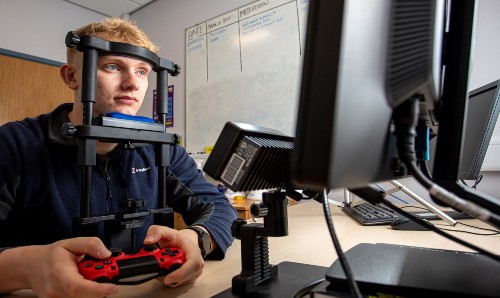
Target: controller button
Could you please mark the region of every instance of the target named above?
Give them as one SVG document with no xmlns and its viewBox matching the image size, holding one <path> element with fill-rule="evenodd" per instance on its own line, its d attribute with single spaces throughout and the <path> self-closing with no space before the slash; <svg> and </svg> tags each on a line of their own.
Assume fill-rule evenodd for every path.
<svg viewBox="0 0 500 298">
<path fill-rule="evenodd" d="M 113 262 L 111 260 L 107 259 L 105 261 L 104 259 L 104 264 L 110 264 Z"/>
<path fill-rule="evenodd" d="M 117 267 L 113 265 L 114 266 L 111 266 L 112 271 L 113 270 L 116 270 Z"/>
<path fill-rule="evenodd" d="M 96 265 L 95 268 L 96 270 L 100 270 L 104 268 L 104 266 L 102 265 Z"/>
<path fill-rule="evenodd" d="M 173 257 L 177 255 L 179 253 L 173 252 L 168 255 L 171 257 Z"/>
<path fill-rule="evenodd" d="M 165 259 L 163 258 L 158 259 L 161 261 L 159 262 L 165 262 Z"/>
<path fill-rule="evenodd" d="M 85 266 L 83 267 L 88 268 L 93 266 L 93 263 L 92 262 L 88 262 L 83 265 Z"/>
<path fill-rule="evenodd" d="M 177 250 L 176 248 L 173 252 L 173 253 L 178 254 L 179 252 L 178 248 Z"/>
</svg>

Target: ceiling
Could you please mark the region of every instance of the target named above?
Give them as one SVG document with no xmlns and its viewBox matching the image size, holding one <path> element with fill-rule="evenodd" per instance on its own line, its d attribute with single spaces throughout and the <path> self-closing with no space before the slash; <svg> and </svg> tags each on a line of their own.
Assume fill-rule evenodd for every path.
<svg viewBox="0 0 500 298">
<path fill-rule="evenodd" d="M 108 16 L 120 16 L 125 14 L 129 14 L 154 1 L 155 0 L 91 0 L 64 0 L 77 5 L 91 10 Z"/>
</svg>

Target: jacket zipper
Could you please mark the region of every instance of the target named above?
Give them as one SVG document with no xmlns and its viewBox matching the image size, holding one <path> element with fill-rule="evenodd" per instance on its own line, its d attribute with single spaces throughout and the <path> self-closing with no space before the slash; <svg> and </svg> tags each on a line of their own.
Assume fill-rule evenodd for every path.
<svg viewBox="0 0 500 298">
<path fill-rule="evenodd" d="M 108 206 L 108 210 L 111 215 L 114 211 L 113 210 L 113 203 L 112 199 L 113 197 L 111 187 L 111 179 L 109 175 L 108 170 L 109 159 L 106 159 L 102 162 L 104 163 L 103 170 L 105 176 L 106 186 L 106 198 Z"/>
</svg>

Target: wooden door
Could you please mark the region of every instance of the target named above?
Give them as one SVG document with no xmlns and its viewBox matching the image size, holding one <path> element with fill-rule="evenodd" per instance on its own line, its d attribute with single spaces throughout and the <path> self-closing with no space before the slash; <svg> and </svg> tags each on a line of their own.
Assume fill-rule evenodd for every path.
<svg viewBox="0 0 500 298">
<path fill-rule="evenodd" d="M 33 117 L 51 111 L 60 104 L 66 102 L 73 102 L 73 92 L 63 82 L 59 75 L 59 67 L 38 62 L 2 55 L 0 55 L 0 125 L 10 121 L 21 120 L 27 117 Z"/>
</svg>

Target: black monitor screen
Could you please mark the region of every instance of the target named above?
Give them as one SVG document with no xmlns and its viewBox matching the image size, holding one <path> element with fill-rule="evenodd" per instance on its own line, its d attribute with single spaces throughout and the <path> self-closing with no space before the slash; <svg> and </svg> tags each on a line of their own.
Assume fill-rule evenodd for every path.
<svg viewBox="0 0 500 298">
<path fill-rule="evenodd" d="M 463 142 L 461 162 L 458 175 L 458 179 L 474 180 L 478 179 L 479 175 L 493 132 L 500 110 L 500 81 L 496 81 L 476 89 L 469 93 L 465 131 Z"/>
</svg>

